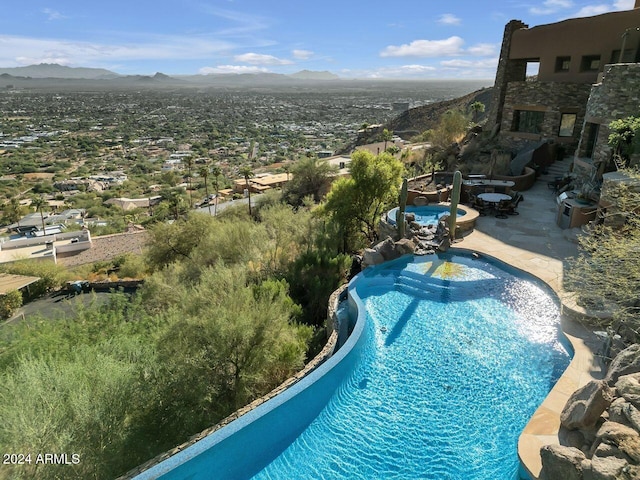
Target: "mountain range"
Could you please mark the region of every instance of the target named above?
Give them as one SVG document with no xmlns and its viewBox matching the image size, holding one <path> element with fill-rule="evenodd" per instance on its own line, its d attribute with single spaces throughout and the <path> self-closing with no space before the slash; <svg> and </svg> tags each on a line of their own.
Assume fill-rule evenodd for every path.
<svg viewBox="0 0 640 480">
<path fill-rule="evenodd" d="M 144 75 L 122 75 L 109 70 L 98 68 L 70 67 L 57 64 L 47 64 L 43 64 L 9 68 L 0 68 L 0 87 L 17 87 L 58 85 L 62 83 L 76 85 L 80 83 L 94 83 L 106 86 L 110 84 L 114 86 L 135 85 L 144 84 L 162 86 L 192 86 L 215 85 L 227 86 L 250 85 L 284 85 L 298 82 L 315 81 L 328 81 L 340 79 L 337 75 L 327 71 L 318 72 L 305 70 L 290 75 L 271 73 L 232 74 L 185 75 L 170 76 L 159 72 L 152 76 Z"/>
</svg>

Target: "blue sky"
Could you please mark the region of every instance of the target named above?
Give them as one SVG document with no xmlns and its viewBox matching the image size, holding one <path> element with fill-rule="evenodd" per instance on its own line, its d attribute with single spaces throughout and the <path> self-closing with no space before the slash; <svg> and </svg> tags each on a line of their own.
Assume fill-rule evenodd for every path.
<svg viewBox="0 0 640 480">
<path fill-rule="evenodd" d="M 493 0 L 457 0 L 430 2 L 423 0 L 384 1 L 324 0 L 158 0 L 48 1 L 32 0 L 28 2 L 6 1 L 0 19 L 0 67 L 12 67 L 43 63 L 106 68 L 122 74 L 188 74 L 261 72 L 292 73 L 301 70 L 328 70 L 346 78 L 494 78 L 505 23 L 512 19 L 519 19 L 532 26 L 555 22 L 564 19 L 633 8 L 634 0 Z"/>
</svg>

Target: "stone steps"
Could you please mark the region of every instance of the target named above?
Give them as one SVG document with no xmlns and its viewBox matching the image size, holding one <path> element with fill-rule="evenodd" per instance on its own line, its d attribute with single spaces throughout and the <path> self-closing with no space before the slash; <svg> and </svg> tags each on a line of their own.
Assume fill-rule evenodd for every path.
<svg viewBox="0 0 640 480">
<path fill-rule="evenodd" d="M 560 161 L 556 161 L 548 167 L 547 172 L 542 175 L 537 179 L 542 181 L 549 182 L 553 181 L 557 177 L 561 177 L 568 173 L 571 166 L 573 162 L 573 158 L 567 157 Z"/>
</svg>

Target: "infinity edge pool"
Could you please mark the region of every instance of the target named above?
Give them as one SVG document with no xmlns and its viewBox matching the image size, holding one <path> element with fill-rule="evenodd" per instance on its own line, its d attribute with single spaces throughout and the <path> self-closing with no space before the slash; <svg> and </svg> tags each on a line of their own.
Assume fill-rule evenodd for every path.
<svg viewBox="0 0 640 480">
<path fill-rule="evenodd" d="M 259 406 L 236 420 L 176 454 L 136 476 L 136 480 L 143 480 L 155 478 L 173 479 L 195 478 L 194 468 L 184 468 L 188 461 L 191 464 L 204 462 L 219 472 L 223 471 L 233 477 L 233 470 L 238 470 L 238 458 L 233 459 L 228 453 L 241 451 L 249 452 L 252 458 L 259 456 L 259 461 L 255 461 L 253 469 L 254 473 L 275 457 L 274 452 L 257 442 L 242 433 L 249 424 L 263 423 L 263 428 L 271 422 L 279 422 L 274 413 L 282 406 L 299 410 L 302 407 L 310 412 L 303 416 L 302 422 L 281 438 L 272 439 L 278 444 L 286 445 L 302 431 L 313 420 L 340 383 L 338 375 L 325 375 L 331 371 L 343 370 L 347 371 L 357 360 L 364 324 L 364 306 L 357 295 L 349 295 L 350 309 L 357 310 L 356 320 L 352 326 L 353 331 L 344 344 L 336 353 L 303 379 L 277 396 Z M 506 269 L 525 276 L 536 277 L 530 273 L 508 264 L 489 255 L 482 255 L 491 263 L 499 263 Z M 325 383 L 322 398 L 310 397 L 308 390 L 310 386 L 319 382 Z M 548 395 L 548 399 L 563 380 L 576 358 L 572 358 L 570 365 Z M 524 437 L 527 431 L 547 400 L 546 398 L 532 418 L 520 437 Z M 547 284 L 536 278 L 556 298 L 556 294 Z M 469 254 L 470 250 L 456 248 L 451 251 Z M 574 343 L 569 336 L 572 347 L 568 349 L 571 356 L 575 353 Z M 523 442 L 522 438 L 519 442 L 519 454 L 521 461 L 525 462 L 520 451 Z M 398 259 L 384 264 L 385 266 L 403 260 Z M 525 464 L 525 469 L 531 476 L 532 470 Z M 524 444 L 529 443 L 530 438 L 525 438 Z M 212 455 L 217 463 L 212 464 Z M 247 469 L 243 466 L 242 471 L 246 473 Z M 280 429 L 268 429 L 272 432 Z"/>
</svg>

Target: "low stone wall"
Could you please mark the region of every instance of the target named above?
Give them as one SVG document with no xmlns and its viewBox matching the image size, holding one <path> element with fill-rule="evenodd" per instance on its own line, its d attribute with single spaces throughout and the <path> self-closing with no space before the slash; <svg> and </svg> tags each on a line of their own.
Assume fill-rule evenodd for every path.
<svg viewBox="0 0 640 480">
<path fill-rule="evenodd" d="M 508 176 L 496 175 L 492 178 L 499 180 L 514 181 L 515 185 L 511 188 L 516 191 L 525 191 L 529 189 L 535 184 L 536 178 L 535 170 L 529 167 L 525 167 L 523 175 L 517 176 Z"/>
</svg>

